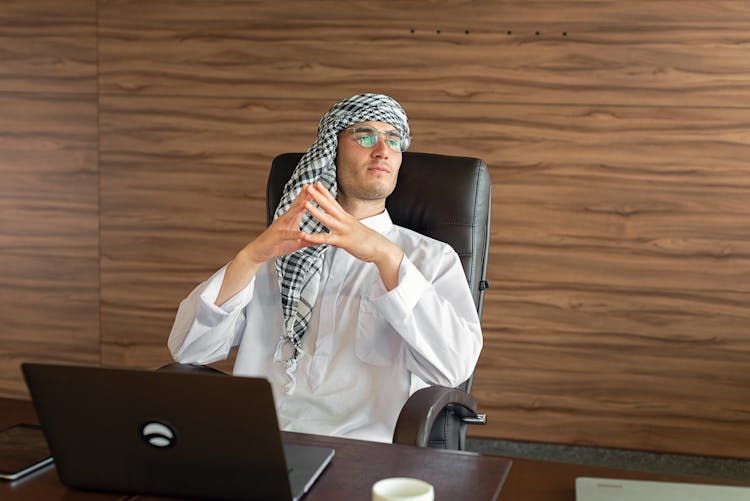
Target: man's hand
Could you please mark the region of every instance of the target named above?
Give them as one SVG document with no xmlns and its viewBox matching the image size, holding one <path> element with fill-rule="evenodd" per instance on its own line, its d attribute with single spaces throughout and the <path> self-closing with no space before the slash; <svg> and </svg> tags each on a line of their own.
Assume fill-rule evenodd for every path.
<svg viewBox="0 0 750 501">
<path fill-rule="evenodd" d="M 215 304 L 220 306 L 238 292 L 246 287 L 262 264 L 267 261 L 276 257 L 292 253 L 311 244 L 304 239 L 305 233 L 299 230 L 299 225 L 306 210 L 305 204 L 312 199 L 310 192 L 310 185 L 305 185 L 296 199 L 286 212 L 278 218 L 262 233 L 239 252 L 228 266 L 218 295 Z"/>
<path fill-rule="evenodd" d="M 400 266 L 403 256 L 403 252 L 398 246 L 375 231 L 365 226 L 361 222 L 345 211 L 322 184 L 319 182 L 309 187 L 307 192 L 320 207 L 315 207 L 310 200 L 305 201 L 305 208 L 317 219 L 330 229 L 330 233 L 304 234 L 302 238 L 309 244 L 328 244 L 345 250 L 355 257 L 366 262 L 373 262 L 378 268 L 384 284 L 389 291 L 398 286 L 398 277 Z"/>
<path fill-rule="evenodd" d="M 252 242 L 240 252 L 245 254 L 247 258 L 259 264 L 263 263 L 273 258 L 289 254 L 310 245 L 302 239 L 305 235 L 299 228 L 301 220 L 306 210 L 306 203 L 313 198 L 310 193 L 311 185 L 304 185 L 296 199 L 285 213 L 273 221 L 271 225 Z"/>
</svg>

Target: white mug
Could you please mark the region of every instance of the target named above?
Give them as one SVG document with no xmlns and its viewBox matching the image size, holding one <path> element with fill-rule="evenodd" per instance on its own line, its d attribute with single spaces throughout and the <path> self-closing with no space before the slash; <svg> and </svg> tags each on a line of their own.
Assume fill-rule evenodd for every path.
<svg viewBox="0 0 750 501">
<path fill-rule="evenodd" d="M 373 484 L 372 491 L 372 501 L 434 501 L 434 489 L 432 485 L 424 481 L 414 478 L 398 477 L 384 479 Z"/>
</svg>

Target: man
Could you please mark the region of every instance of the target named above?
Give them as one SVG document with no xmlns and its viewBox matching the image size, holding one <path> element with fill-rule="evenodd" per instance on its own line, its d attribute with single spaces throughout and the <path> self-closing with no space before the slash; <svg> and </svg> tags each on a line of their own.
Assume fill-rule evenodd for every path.
<svg viewBox="0 0 750 501">
<path fill-rule="evenodd" d="M 412 393 L 431 384 L 457 386 L 471 375 L 483 344 L 479 320 L 458 255 L 447 245 L 391 223 L 384 201 L 395 188 L 403 151 L 409 146 L 409 127 L 405 112 L 395 100 L 384 95 L 362 94 L 337 103 L 322 117 L 315 142 L 303 157 L 286 186 L 273 223 L 208 280 L 200 285 L 181 303 L 167 345 L 178 363 L 208 364 L 226 358 L 234 346 L 239 346 L 233 374 L 267 377 L 272 384 L 281 428 L 285 430 L 390 442 L 400 409 Z"/>
</svg>

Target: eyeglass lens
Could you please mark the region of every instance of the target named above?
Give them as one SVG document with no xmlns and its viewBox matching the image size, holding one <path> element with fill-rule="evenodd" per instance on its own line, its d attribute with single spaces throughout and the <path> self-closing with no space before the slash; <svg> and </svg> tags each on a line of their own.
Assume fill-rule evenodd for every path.
<svg viewBox="0 0 750 501">
<path fill-rule="evenodd" d="M 377 144 L 380 133 L 384 136 L 384 140 L 387 146 L 394 151 L 401 152 L 401 143 L 402 139 L 400 135 L 397 131 L 380 131 L 373 128 L 365 127 L 356 127 L 358 128 L 351 129 L 355 140 L 359 145 L 365 148 L 372 148 Z"/>
</svg>

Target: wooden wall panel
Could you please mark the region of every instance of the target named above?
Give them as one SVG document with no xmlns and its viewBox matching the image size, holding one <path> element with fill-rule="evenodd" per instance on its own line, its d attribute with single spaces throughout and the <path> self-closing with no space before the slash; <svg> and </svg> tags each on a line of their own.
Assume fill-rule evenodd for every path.
<svg viewBox="0 0 750 501">
<path fill-rule="evenodd" d="M 97 139 L 95 9 L 94 1 L 59 2 L 35 0 L 3 2 L 0 7 L 0 177 L 0 326 L 0 394 L 7 397 L 25 397 L 27 393 L 19 368 L 20 361 L 45 360 L 99 363 L 99 304 Z"/>
<path fill-rule="evenodd" d="M 305 149 L 311 141 L 317 119 L 334 101 L 354 93 L 373 90 L 391 94 L 407 107 L 414 132 L 413 150 L 480 156 L 490 164 L 494 195 L 490 282 L 484 316 L 485 348 L 477 371 L 475 395 L 490 415 L 490 424 L 471 433 L 495 437 L 747 457 L 749 407 L 744 396 L 749 380 L 750 240 L 746 227 L 750 198 L 746 161 L 750 146 L 747 128 L 750 76 L 744 50 L 750 18 L 750 7 L 743 1 L 432 2 L 394 5 L 375 2 L 249 2 L 103 1 L 99 3 L 102 206 L 102 333 L 104 362 L 151 367 L 169 361 L 164 344 L 178 301 L 263 228 L 263 188 L 269 160 L 279 152 Z"/>
<path fill-rule="evenodd" d="M 0 5 L 0 59 L 0 91 L 70 93 L 86 93 L 95 98 L 96 86 L 96 0 L 4 0 Z"/>
<path fill-rule="evenodd" d="M 299 98 L 351 95 L 353 89 L 386 89 L 410 102 L 417 101 L 612 104 L 747 106 L 750 102 L 745 46 L 749 5 L 739 0 L 713 2 L 637 0 L 625 3 L 611 0 L 597 1 L 536 2 L 506 1 L 404 2 L 394 5 L 363 0 L 343 3 L 339 1 L 301 2 L 185 2 L 173 0 L 144 5 L 137 2 L 103 3 L 100 48 L 105 56 L 101 61 L 101 90 L 106 93 L 169 95 Z"/>
<path fill-rule="evenodd" d="M 226 262 L 265 227 L 265 189 L 268 170 L 273 156 L 287 149 L 306 149 L 315 137 L 315 127 L 321 111 L 329 104 L 294 101 L 262 101 L 217 98 L 208 100 L 180 97 L 137 97 L 102 96 L 101 107 L 102 310 L 102 351 L 105 363 L 156 367 L 171 360 L 165 344 L 179 301 Z"/>
<path fill-rule="evenodd" d="M 710 110 L 686 107 L 657 120 L 649 108 L 550 108 L 525 106 L 526 122 L 509 135 L 520 139 L 503 153 L 503 165 L 493 168 L 494 202 L 490 281 L 492 286 L 485 305 L 484 326 L 487 340 L 477 373 L 475 395 L 486 407 L 495 425 L 471 430 L 475 434 L 658 450 L 671 447 L 681 452 L 743 456 L 747 441 L 747 404 L 750 309 L 750 236 L 743 222 L 749 217 L 750 187 L 743 162 L 750 144 L 742 132 L 747 110 Z M 613 122 L 608 128 L 596 125 L 603 115 Z M 547 132 L 543 129 L 560 125 L 560 134 Z M 577 116 L 575 131 L 564 129 Z M 498 114 L 507 117 L 516 106 Z"/>
<path fill-rule="evenodd" d="M 169 361 L 165 342 L 179 300 L 263 228 L 265 173 L 274 154 L 307 148 L 320 115 L 336 100 L 358 92 L 377 91 L 393 95 L 407 107 L 414 132 L 413 150 L 480 156 L 490 165 L 494 194 L 490 282 L 484 315 L 485 347 L 477 372 L 475 396 L 490 415 L 490 424 L 471 433 L 493 437 L 748 457 L 750 317 L 750 183 L 747 170 L 750 75 L 746 52 L 750 7 L 744 0 L 439 1 L 400 3 L 369 1 L 236 1 L 34 0 L 0 4 L 0 167 L 4 181 L 0 186 L 0 321 L 8 327 L 0 336 L 0 394 L 23 395 L 16 363 L 30 357 L 96 362 L 114 365 L 153 367 Z"/>
</svg>

